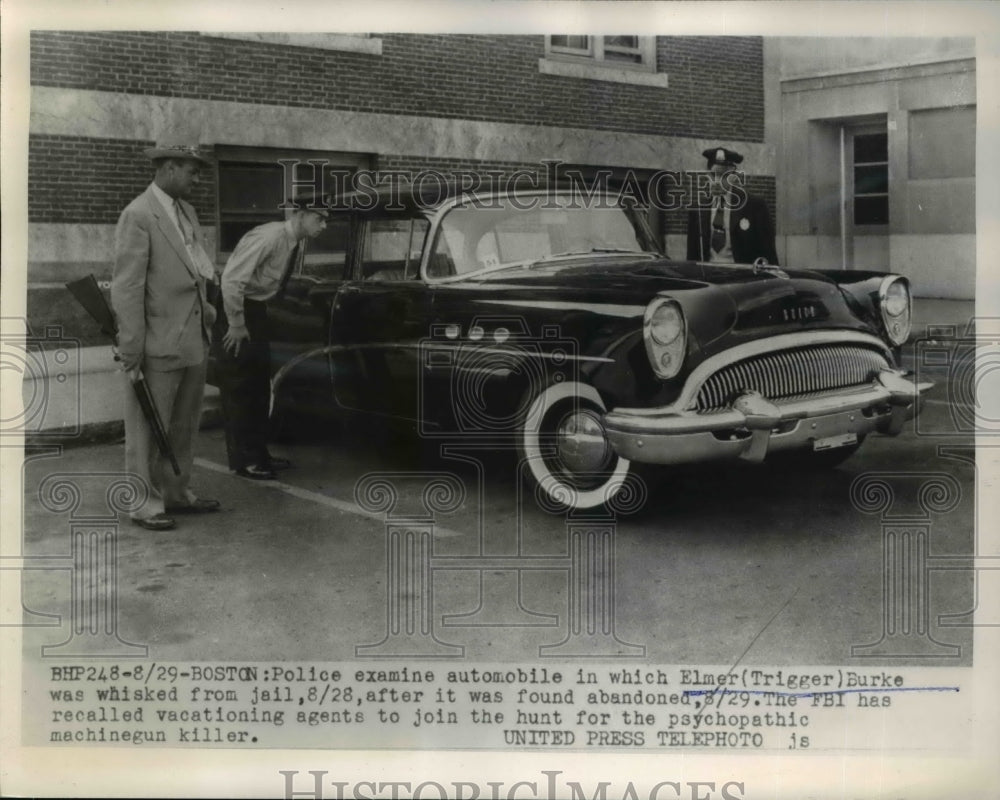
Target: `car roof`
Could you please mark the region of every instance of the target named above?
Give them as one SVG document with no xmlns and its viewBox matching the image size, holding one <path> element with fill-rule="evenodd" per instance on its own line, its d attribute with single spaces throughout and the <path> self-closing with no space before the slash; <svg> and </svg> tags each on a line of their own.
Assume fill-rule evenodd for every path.
<svg viewBox="0 0 1000 800">
<path fill-rule="evenodd" d="M 460 184 L 455 181 L 425 177 L 413 183 L 394 183 L 345 192 L 332 198 L 331 208 L 371 210 L 382 207 L 388 210 L 411 211 L 417 209 L 431 211 L 455 204 L 463 199 L 515 196 L 543 196 L 549 193 L 562 194 L 574 190 L 581 193 L 585 188 L 571 182 L 562 180 L 548 184 L 515 185 L 507 188 L 507 178 L 494 181 L 484 180 L 482 187 L 470 188 L 464 181 Z"/>
</svg>

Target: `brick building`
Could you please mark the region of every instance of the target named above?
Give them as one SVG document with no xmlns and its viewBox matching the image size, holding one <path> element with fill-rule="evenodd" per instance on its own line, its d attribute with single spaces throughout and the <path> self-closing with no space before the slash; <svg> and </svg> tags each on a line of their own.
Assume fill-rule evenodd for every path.
<svg viewBox="0 0 1000 800">
<path fill-rule="evenodd" d="M 212 153 L 218 167 L 193 198 L 220 265 L 244 229 L 270 217 L 291 181 L 309 178 L 282 168 L 279 159 L 312 159 L 343 167 L 385 170 L 453 170 L 538 171 L 545 160 L 557 159 L 585 170 L 601 167 L 647 175 L 654 170 L 702 170 L 701 149 L 722 142 L 745 153 L 749 187 L 775 204 L 775 154 L 765 143 L 764 58 L 762 38 L 425 35 L 228 34 L 188 32 L 34 32 L 31 37 L 32 112 L 29 145 L 29 220 L 28 317 L 33 330 L 56 322 L 86 343 L 97 343 L 62 283 L 90 272 L 109 278 L 114 225 L 121 209 L 148 184 L 152 172 L 141 152 L 167 131 L 182 130 Z M 683 255 L 684 211 L 655 211 L 650 218 L 673 254 Z"/>
</svg>

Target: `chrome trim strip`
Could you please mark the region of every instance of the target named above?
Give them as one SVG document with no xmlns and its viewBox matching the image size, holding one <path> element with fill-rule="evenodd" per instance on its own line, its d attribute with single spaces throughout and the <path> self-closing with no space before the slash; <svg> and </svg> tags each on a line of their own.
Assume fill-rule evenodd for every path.
<svg viewBox="0 0 1000 800">
<path fill-rule="evenodd" d="M 519 308 L 535 308 L 574 311 L 587 311 L 625 318 L 641 317 L 647 305 L 638 304 L 634 305 L 585 303 L 552 300 L 540 301 L 528 301 L 520 299 L 503 300 L 493 299 L 484 299 L 472 301 L 476 304 L 511 306 Z"/>
<path fill-rule="evenodd" d="M 747 416 L 733 407 L 721 411 L 702 414 L 691 412 L 676 414 L 662 412 L 654 416 L 641 416 L 629 414 L 627 410 L 616 410 L 605 415 L 604 424 L 611 431 L 635 434 L 666 434 L 704 432 L 747 427 Z M 779 413 L 777 423 L 791 421 L 890 402 L 890 390 L 873 384 L 859 391 L 833 393 L 816 398 L 786 402 L 773 402 Z"/>
<path fill-rule="evenodd" d="M 776 424 L 886 404 L 904 407 L 912 405 L 931 384 L 914 384 L 895 371 L 885 369 L 872 384 L 860 389 L 841 390 L 807 398 L 782 401 L 761 401 L 773 410 Z M 706 432 L 728 429 L 757 427 L 745 412 L 735 407 L 716 412 L 698 413 L 691 411 L 675 412 L 670 406 L 657 409 L 616 409 L 605 414 L 603 422 L 609 433 L 652 435 L 665 435 Z M 740 397 L 760 397 L 755 393 L 748 393 Z M 741 405 L 738 398 L 736 405 Z"/>
<path fill-rule="evenodd" d="M 432 342 L 420 343 L 416 346 L 429 350 L 450 351 L 462 348 L 471 354 L 491 353 L 490 354 L 547 359 L 554 359 L 584 361 L 602 363 L 615 363 L 613 358 L 598 356 L 588 356 L 564 353 L 533 352 L 529 350 L 491 346 L 485 347 L 478 347 L 475 342 L 466 340 L 451 342 Z M 368 345 L 364 347 L 381 347 L 381 345 Z"/>
<path fill-rule="evenodd" d="M 488 353 L 547 359 L 554 359 L 556 354 L 490 347 L 478 347 L 468 341 L 444 342 L 421 342 L 415 344 L 403 343 L 382 343 L 342 345 L 330 345 L 310 350 L 295 356 L 283 365 L 271 378 L 270 389 L 269 414 L 273 413 L 276 395 L 282 382 L 296 365 L 308 359 L 333 353 L 367 349 L 394 350 L 408 349 L 441 350 L 451 351 L 461 347 L 475 353 Z M 562 352 L 558 357 L 567 360 L 585 361 L 603 363 L 614 363 L 614 359 L 600 356 L 581 356 Z M 464 370 L 489 371 L 501 377 L 510 374 L 512 370 L 505 368 L 493 368 L 475 367 Z M 441 365 L 449 368 L 453 365 Z"/>
<path fill-rule="evenodd" d="M 333 345 L 309 350 L 294 357 L 279 368 L 271 378 L 270 385 L 269 416 L 274 412 L 276 397 L 281 384 L 290 370 L 303 361 L 315 357 L 328 354 L 337 350 L 345 350 L 349 348 L 341 345 Z"/>
<path fill-rule="evenodd" d="M 695 410 L 699 391 L 706 380 L 716 372 L 733 363 L 759 355 L 799 347 L 821 344 L 853 343 L 876 347 L 886 356 L 889 363 L 893 363 L 891 352 L 884 341 L 872 335 L 861 332 L 845 331 L 806 331 L 769 337 L 733 347 L 706 360 L 691 372 L 677 400 L 671 405 L 653 408 L 632 408 L 615 410 L 637 416 L 656 416 L 666 413 L 676 414 Z"/>
</svg>

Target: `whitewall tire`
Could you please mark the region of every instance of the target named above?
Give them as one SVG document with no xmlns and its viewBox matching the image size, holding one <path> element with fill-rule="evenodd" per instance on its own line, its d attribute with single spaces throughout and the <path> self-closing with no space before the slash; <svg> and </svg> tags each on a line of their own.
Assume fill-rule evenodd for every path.
<svg viewBox="0 0 1000 800">
<path fill-rule="evenodd" d="M 606 408 L 597 391 L 590 385 L 577 382 L 559 382 L 551 385 L 528 404 L 518 435 L 518 448 L 523 471 L 544 505 L 556 508 L 587 509 L 602 506 L 620 492 L 629 476 L 630 462 L 615 453 L 603 429 L 601 418 Z"/>
</svg>

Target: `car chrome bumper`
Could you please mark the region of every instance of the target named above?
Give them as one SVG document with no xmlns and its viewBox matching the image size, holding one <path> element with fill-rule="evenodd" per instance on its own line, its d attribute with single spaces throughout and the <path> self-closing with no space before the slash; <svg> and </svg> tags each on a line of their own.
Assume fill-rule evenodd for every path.
<svg viewBox="0 0 1000 800">
<path fill-rule="evenodd" d="M 621 457 L 643 463 L 678 464 L 718 459 L 737 458 L 759 462 L 772 452 L 812 447 L 818 441 L 854 433 L 860 439 L 872 431 L 895 436 L 912 415 L 922 393 L 934 385 L 929 383 L 914 384 L 898 371 L 882 370 L 870 385 L 798 399 L 772 401 L 753 391 L 744 392 L 726 409 L 702 413 L 669 409 L 616 409 L 604 415 L 603 422 L 608 439 Z"/>
</svg>

